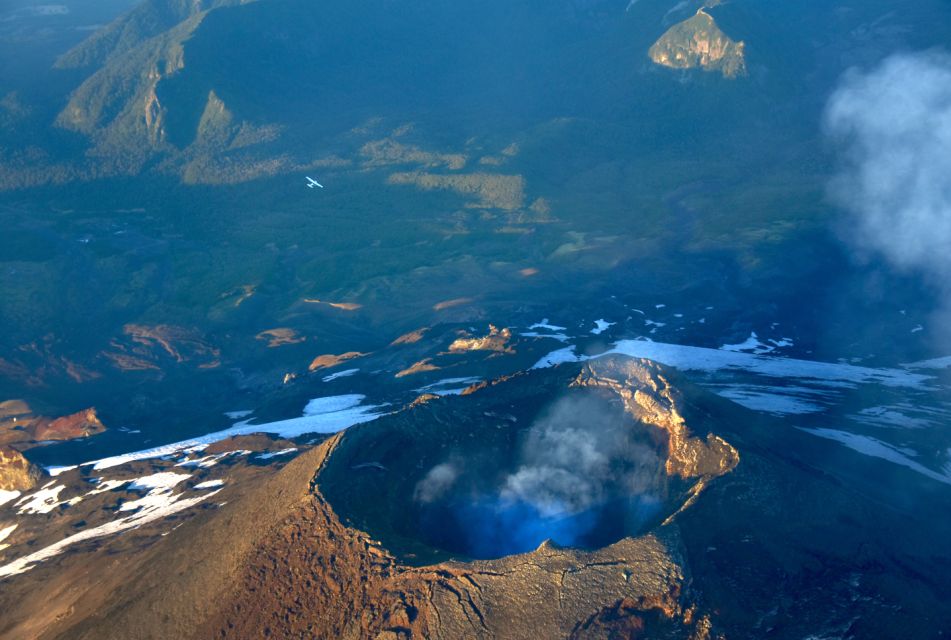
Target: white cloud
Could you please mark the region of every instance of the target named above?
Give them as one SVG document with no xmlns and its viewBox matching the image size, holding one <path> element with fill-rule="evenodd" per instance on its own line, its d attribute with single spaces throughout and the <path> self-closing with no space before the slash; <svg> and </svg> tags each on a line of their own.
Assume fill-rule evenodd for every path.
<svg viewBox="0 0 951 640">
<path fill-rule="evenodd" d="M 902 270 L 923 275 L 946 295 L 946 302 L 951 302 L 951 56 L 941 52 L 894 54 L 869 72 L 853 70 L 845 75 L 829 101 L 825 115 L 825 130 L 841 146 L 842 160 L 840 171 L 832 186 L 832 193 L 837 203 L 852 214 L 855 244 L 861 249 L 880 255 Z"/>
</svg>

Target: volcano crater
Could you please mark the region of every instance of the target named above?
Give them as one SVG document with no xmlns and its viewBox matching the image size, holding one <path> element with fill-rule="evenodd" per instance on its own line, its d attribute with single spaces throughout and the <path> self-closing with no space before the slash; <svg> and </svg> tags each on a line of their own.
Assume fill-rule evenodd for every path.
<svg viewBox="0 0 951 640">
<path fill-rule="evenodd" d="M 712 434 L 705 441 L 692 436 L 679 412 L 679 397 L 656 364 L 625 358 L 608 357 L 595 362 L 527 373 L 472 390 L 464 395 L 431 400 L 346 432 L 316 479 L 321 492 L 344 522 L 367 533 L 408 564 L 425 564 L 450 559 L 488 559 L 532 551 L 546 541 L 568 547 L 596 550 L 626 537 L 639 536 L 664 523 L 701 489 L 705 479 L 730 471 L 739 459 L 735 449 Z"/>
</svg>

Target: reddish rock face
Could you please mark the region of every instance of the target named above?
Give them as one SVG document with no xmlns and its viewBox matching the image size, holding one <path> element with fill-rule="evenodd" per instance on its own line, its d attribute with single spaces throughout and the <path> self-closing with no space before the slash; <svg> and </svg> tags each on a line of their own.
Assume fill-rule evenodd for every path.
<svg viewBox="0 0 951 640">
<path fill-rule="evenodd" d="M 28 405 L 19 400 L 0 403 L 0 444 L 16 444 L 21 449 L 28 447 L 40 441 L 67 440 L 92 436 L 104 432 L 106 428 L 99 418 L 95 408 L 88 408 L 70 415 L 57 418 L 52 418 L 34 414 Z"/>
<path fill-rule="evenodd" d="M 98 417 L 95 408 L 90 408 L 79 412 L 53 420 L 40 420 L 32 428 L 33 439 L 38 441 L 51 440 L 66 440 L 91 436 L 105 431 L 105 427 Z"/>
<path fill-rule="evenodd" d="M 11 491 L 25 491 L 33 488 L 42 476 L 42 471 L 31 463 L 18 451 L 8 446 L 0 445 L 0 490 Z"/>
</svg>

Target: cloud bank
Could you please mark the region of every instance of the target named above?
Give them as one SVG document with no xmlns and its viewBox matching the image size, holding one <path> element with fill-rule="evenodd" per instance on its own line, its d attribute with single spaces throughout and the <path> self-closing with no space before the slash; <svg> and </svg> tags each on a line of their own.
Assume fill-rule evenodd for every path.
<svg viewBox="0 0 951 640">
<path fill-rule="evenodd" d="M 861 250 L 882 256 L 901 271 L 921 274 L 942 291 L 945 308 L 951 308 L 951 57 L 944 52 L 893 54 L 870 72 L 850 71 L 843 78 L 827 104 L 824 120 L 826 133 L 838 144 L 841 151 L 841 167 L 830 189 L 834 200 L 852 215 L 851 239 Z"/>
</svg>

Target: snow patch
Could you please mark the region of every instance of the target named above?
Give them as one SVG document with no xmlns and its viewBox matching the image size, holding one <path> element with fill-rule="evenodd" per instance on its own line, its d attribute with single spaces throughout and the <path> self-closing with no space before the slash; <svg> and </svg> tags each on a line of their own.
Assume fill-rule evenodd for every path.
<svg viewBox="0 0 951 640">
<path fill-rule="evenodd" d="M 72 505 L 82 501 L 82 496 L 63 501 L 59 500 L 59 494 L 66 488 L 65 485 L 55 485 L 51 482 L 46 485 L 34 493 L 23 497 L 13 505 L 19 507 L 18 513 L 22 515 L 31 514 L 46 514 L 63 505 Z"/>
<path fill-rule="evenodd" d="M 548 338 L 557 340 L 563 342 L 567 342 L 570 338 L 569 336 L 563 333 L 541 333 L 533 331 L 526 332 L 521 332 L 519 335 L 523 337 L 534 338 Z"/>
<path fill-rule="evenodd" d="M 129 482 L 129 480 L 105 480 L 101 479 L 98 479 L 96 488 L 84 494 L 83 498 L 94 495 L 107 492 L 120 487 Z"/>
<path fill-rule="evenodd" d="M 262 453 L 256 456 L 259 460 L 271 459 L 276 457 L 286 455 L 298 451 L 298 447 L 289 447 L 279 451 Z"/>
<path fill-rule="evenodd" d="M 272 433 L 285 438 L 294 438 L 309 432 L 333 433 L 363 422 L 371 421 L 383 414 L 381 405 L 364 405 L 365 395 L 350 394 L 313 399 L 305 406 L 302 417 L 261 424 L 251 424 L 250 420 L 237 423 L 230 428 L 189 439 L 135 452 L 110 457 L 85 463 L 81 466 L 91 466 L 96 470 L 108 468 L 134 461 L 173 455 L 186 451 L 200 451 L 215 442 L 235 436 L 257 433 Z"/>
<path fill-rule="evenodd" d="M 944 369 L 951 368 L 951 355 L 912 363 L 902 364 L 901 366 L 906 368 L 917 369 Z"/>
<path fill-rule="evenodd" d="M 45 470 L 51 477 L 56 477 L 65 472 L 78 468 L 78 465 L 70 465 L 68 466 L 54 466 L 46 467 Z"/>
<path fill-rule="evenodd" d="M 874 438 L 838 430 L 823 428 L 809 428 L 797 427 L 801 430 L 816 436 L 836 441 L 845 446 L 859 453 L 872 457 L 879 458 L 906 467 L 934 480 L 947 484 L 951 484 L 951 475 L 938 473 L 910 459 L 905 452 L 893 446 Z"/>
<path fill-rule="evenodd" d="M 173 499 L 172 494 L 174 487 L 192 476 L 188 474 L 181 474 L 170 472 L 161 472 L 151 475 L 136 479 L 129 486 L 129 490 L 147 490 L 146 494 L 141 498 L 123 503 L 120 508 L 120 512 L 131 511 L 148 511 L 159 510 L 166 507 Z"/>
<path fill-rule="evenodd" d="M 591 329 L 590 333 L 595 335 L 599 335 L 612 326 L 616 324 L 615 322 L 608 322 L 603 319 L 599 319 L 595 321 L 595 328 Z"/>
<path fill-rule="evenodd" d="M 0 490 L 0 506 L 1 506 L 21 496 L 21 492 L 16 490 Z"/>
<path fill-rule="evenodd" d="M 151 475 L 138 478 L 132 481 L 129 485 L 129 490 L 142 490 L 151 491 L 157 489 L 170 490 L 178 484 L 191 476 L 188 474 L 182 474 L 171 472 L 161 472 Z"/>
<path fill-rule="evenodd" d="M 927 428 L 937 424 L 929 419 L 913 417 L 901 412 L 900 407 L 876 406 L 863 409 L 848 417 L 854 421 L 873 426 L 891 428 L 895 427 L 913 429 Z"/>
<path fill-rule="evenodd" d="M 579 362 L 588 358 L 576 355 L 574 346 L 570 346 L 552 352 L 540 359 L 531 369 L 538 369 L 551 367 L 562 363 Z"/>
<path fill-rule="evenodd" d="M 802 393 L 798 388 L 758 385 L 729 385 L 721 390 L 714 390 L 717 394 L 745 407 L 752 410 L 778 415 L 797 415 L 822 412 L 825 408 L 809 397 L 809 393 Z M 819 392 L 815 395 L 824 395 Z"/>
<path fill-rule="evenodd" d="M 733 344 L 725 344 L 720 347 L 721 350 L 740 352 L 750 352 L 756 354 L 764 354 L 772 352 L 777 348 L 791 347 L 795 343 L 789 338 L 781 338 L 778 340 L 770 339 L 765 343 L 760 340 L 755 332 L 751 332 L 750 336 L 743 343 Z"/>
<path fill-rule="evenodd" d="M 529 330 L 540 329 L 544 329 L 549 331 L 556 332 L 566 331 L 568 329 L 566 327 L 554 325 L 550 324 L 548 318 L 544 318 L 541 322 L 534 323 L 528 327 Z"/>
<path fill-rule="evenodd" d="M 199 490 L 204 489 L 210 489 L 224 486 L 225 482 L 221 479 L 216 479 L 210 480 L 194 485 L 193 489 Z"/>
<path fill-rule="evenodd" d="M 1 542 L 11 535 L 18 526 L 19 524 L 15 523 L 0 530 L 0 542 Z M 3 545 L 5 546 L 0 548 L 4 548 L 9 545 Z"/>
<path fill-rule="evenodd" d="M 128 516 L 82 531 L 44 548 L 20 558 L 0 567 L 0 578 L 16 575 L 27 571 L 36 565 L 57 555 L 73 544 L 135 528 L 172 515 L 196 505 L 219 492 L 213 491 L 190 499 L 179 499 L 181 495 L 167 495 L 160 500 L 141 503 L 139 511 Z"/>
<path fill-rule="evenodd" d="M 353 368 L 334 373 L 323 377 L 322 381 L 326 383 L 340 378 L 349 377 L 359 372 L 359 368 Z"/>
<path fill-rule="evenodd" d="M 209 468 L 215 466 L 218 462 L 226 457 L 233 455 L 240 455 L 241 451 L 228 451 L 192 459 L 186 458 L 178 462 L 175 466 L 180 467 L 203 468 Z"/>
<path fill-rule="evenodd" d="M 441 380 L 414 390 L 417 394 L 430 393 L 441 396 L 452 395 L 458 395 L 471 385 L 482 380 L 478 377 L 455 377 Z"/>
<path fill-rule="evenodd" d="M 580 362 L 599 357 L 615 354 L 647 359 L 682 370 L 710 372 L 727 371 L 757 374 L 765 377 L 808 382 L 820 382 L 824 386 L 836 386 L 844 388 L 852 388 L 860 384 L 877 383 L 888 387 L 912 389 L 923 389 L 931 377 L 899 369 L 872 368 L 843 363 L 811 361 L 790 358 L 666 343 L 638 339 L 618 341 L 611 349 L 597 356 L 576 355 L 574 347 L 567 347 L 551 352 L 536 363 L 533 368 L 544 368 L 567 362 Z"/>
<path fill-rule="evenodd" d="M 615 344 L 614 348 L 602 355 L 619 354 L 648 359 L 683 370 L 694 370 L 710 372 L 728 370 L 752 373 L 772 378 L 810 380 L 847 383 L 854 386 L 863 383 L 876 383 L 891 387 L 921 389 L 931 377 L 896 369 L 863 367 L 849 364 L 802 360 L 790 358 L 639 340 L 622 340 Z"/>
</svg>

